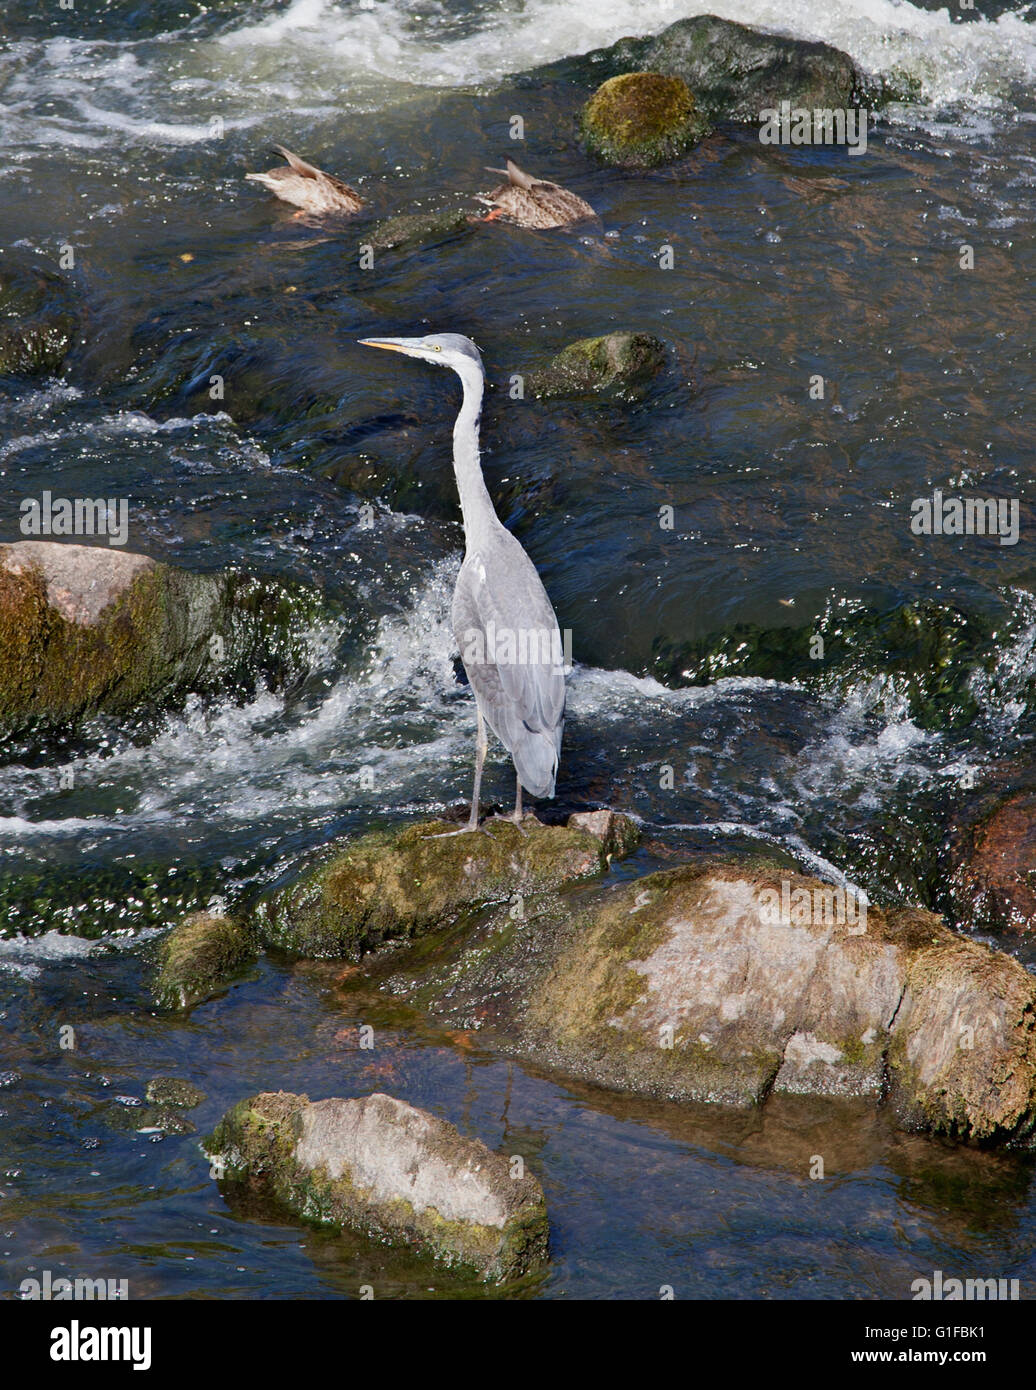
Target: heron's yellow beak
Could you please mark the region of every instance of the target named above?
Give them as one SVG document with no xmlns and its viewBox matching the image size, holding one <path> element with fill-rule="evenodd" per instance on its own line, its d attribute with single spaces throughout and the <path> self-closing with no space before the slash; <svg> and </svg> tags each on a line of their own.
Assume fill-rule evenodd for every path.
<svg viewBox="0 0 1036 1390">
<path fill-rule="evenodd" d="M 359 344 L 398 352 L 408 355 L 416 355 L 415 350 L 421 349 L 420 339 L 386 339 L 372 338 L 370 339 L 358 340 Z"/>
</svg>

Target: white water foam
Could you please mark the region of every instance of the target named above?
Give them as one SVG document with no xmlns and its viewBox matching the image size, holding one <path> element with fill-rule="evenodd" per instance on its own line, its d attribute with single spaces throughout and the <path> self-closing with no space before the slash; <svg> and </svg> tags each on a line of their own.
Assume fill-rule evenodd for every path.
<svg viewBox="0 0 1036 1390">
<path fill-rule="evenodd" d="M 22 809 L 52 788 L 50 769 L 5 768 L 0 784 L 14 813 L 0 819 L 0 844 L 94 832 L 116 836 L 151 826 L 186 826 L 201 819 L 227 829 L 265 820 L 319 820 L 349 805 L 425 804 L 430 781 L 449 786 L 470 763 L 474 729 L 474 702 L 458 689 L 452 659 L 451 599 L 460 556 L 438 562 L 415 589 L 410 607 L 379 620 L 365 665 L 336 674 L 318 705 L 302 712 L 288 708 L 282 695 L 262 690 L 246 704 L 190 702 L 182 714 L 172 715 L 145 746 L 123 743 L 76 762 L 76 794 L 93 786 L 123 788 L 121 815 L 34 821 Z M 815 739 L 784 771 L 805 803 L 855 784 L 877 790 L 898 780 L 928 756 L 938 739 L 914 726 L 905 707 L 891 709 L 865 684 L 842 700 L 826 699 Z M 694 747 L 685 719 L 714 707 L 740 728 L 742 707 L 757 699 L 802 693 L 794 685 L 753 677 L 726 677 L 707 686 L 669 689 L 652 678 L 576 665 L 569 682 L 568 715 L 591 728 L 619 723 L 642 732 L 651 747 L 671 729 L 688 757 L 697 751 L 736 757 L 739 750 Z M 775 785 L 761 789 L 773 815 L 791 824 L 799 821 Z M 335 635 L 323 628 L 310 635 L 315 661 L 324 665 Z M 744 805 L 747 815 L 760 808 L 757 798 Z"/>
<path fill-rule="evenodd" d="M 530 0 L 519 9 L 487 12 L 480 28 L 453 38 L 442 14 L 419 20 L 397 0 L 363 0 L 356 6 L 329 0 L 295 0 L 285 11 L 244 26 L 217 41 L 225 48 L 251 56 L 264 47 L 301 53 L 316 47 L 337 65 L 392 81 L 427 86 L 471 86 L 497 80 L 509 73 L 605 46 L 626 35 L 640 36 L 657 32 L 679 19 L 708 14 L 804 39 L 825 41 L 847 52 L 869 73 L 905 73 L 921 84 L 925 101 L 933 105 L 973 104 L 981 108 L 998 105 L 1013 85 L 1036 79 L 1036 40 L 1031 27 L 1016 13 L 954 25 L 947 10 L 922 10 L 902 0 L 836 0 L 822 7 L 813 0 L 613 0 L 605 7 L 588 6 L 578 0 Z"/>
<path fill-rule="evenodd" d="M 0 972 L 13 974 L 29 980 L 38 978 L 46 966 L 85 959 L 93 955 L 134 946 L 159 934 L 160 928 L 147 928 L 140 931 L 124 930 L 108 933 L 99 938 L 87 939 L 53 930 L 32 937 L 16 936 L 0 939 Z"/>
<path fill-rule="evenodd" d="M 901 0 L 835 0 L 821 7 L 812 0 L 615 0 L 605 7 L 586 6 L 581 0 L 534 0 L 455 17 L 429 6 L 417 12 L 404 0 L 294 0 L 287 8 L 213 38 L 201 39 L 189 29 L 155 39 L 115 42 L 64 37 L 11 43 L 1 87 L 0 132 L 12 154 L 8 171 L 33 150 L 57 144 L 79 148 L 184 146 L 211 141 L 214 116 L 230 131 L 260 125 L 291 111 L 295 124 L 330 117 L 337 111 L 372 112 L 411 98 L 422 89 L 485 87 L 519 70 L 607 45 L 623 36 L 653 34 L 680 18 L 710 14 L 805 39 L 824 40 L 848 52 L 865 71 L 905 80 L 919 90 L 921 105 L 894 109 L 891 119 L 921 125 L 934 111 L 957 110 L 976 117 L 1013 111 L 1012 94 L 1036 82 L 1036 33 L 1016 12 L 954 25 L 947 10 L 925 11 Z"/>
<path fill-rule="evenodd" d="M 0 818 L 0 844 L 101 831 L 119 835 L 151 825 L 176 826 L 213 818 L 223 825 L 246 824 L 268 817 L 319 818 L 332 810 L 366 800 L 381 804 L 453 758 L 469 756 L 474 726 L 473 707 L 448 698 L 458 693 L 451 658 L 450 606 L 459 559 L 455 556 L 436 565 L 405 613 L 382 618 L 371 644 L 371 656 L 362 670 L 339 674 L 316 709 L 300 714 L 287 711 L 284 696 L 262 689 L 246 704 L 226 703 L 211 707 L 194 698 L 182 714 L 172 715 L 145 746 L 128 743 L 81 758 L 75 764 L 77 794 L 93 785 L 123 787 L 124 812 L 117 817 L 71 817 L 64 821 L 34 821 L 19 813 Z M 53 769 L 3 768 L 0 787 L 8 801 L 25 803 L 52 790 Z M 314 662 L 325 659 L 336 635 L 322 626 L 308 634 Z M 394 731 L 401 720 L 409 726 L 410 737 L 401 742 Z M 375 790 L 363 791 L 364 771 L 370 770 Z"/>
</svg>

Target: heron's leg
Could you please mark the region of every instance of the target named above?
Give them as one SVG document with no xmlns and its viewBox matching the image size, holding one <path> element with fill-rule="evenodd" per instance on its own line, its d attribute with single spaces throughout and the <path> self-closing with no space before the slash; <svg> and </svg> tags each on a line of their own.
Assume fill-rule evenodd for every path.
<svg viewBox="0 0 1036 1390">
<path fill-rule="evenodd" d="M 523 789 L 520 780 L 516 774 L 516 800 L 514 812 L 509 815 L 495 815 L 490 819 L 498 819 L 515 825 L 524 836 L 527 832 L 522 823 L 523 819 L 522 794 Z"/>
<path fill-rule="evenodd" d="M 485 729 L 485 724 L 481 710 L 476 703 L 477 726 L 476 743 L 476 754 L 474 782 L 470 817 L 466 829 L 471 832 L 478 828 L 480 803 L 480 787 L 484 762 L 487 750 L 487 739 Z"/>
<path fill-rule="evenodd" d="M 480 830 L 479 821 L 480 787 L 483 767 L 488 745 L 484 720 L 481 712 L 476 703 L 477 724 L 475 772 L 471 811 L 467 824 L 459 830 L 440 833 L 430 838 L 447 838 Z"/>
</svg>

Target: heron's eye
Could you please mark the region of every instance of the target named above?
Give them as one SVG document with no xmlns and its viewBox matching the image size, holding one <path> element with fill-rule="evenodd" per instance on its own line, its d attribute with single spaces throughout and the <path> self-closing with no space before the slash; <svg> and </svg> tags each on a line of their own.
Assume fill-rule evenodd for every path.
<svg viewBox="0 0 1036 1390">
<path fill-rule="evenodd" d="M 441 351 L 441 345 L 432 345 L 433 349 L 433 350 L 438 352 Z"/>
</svg>

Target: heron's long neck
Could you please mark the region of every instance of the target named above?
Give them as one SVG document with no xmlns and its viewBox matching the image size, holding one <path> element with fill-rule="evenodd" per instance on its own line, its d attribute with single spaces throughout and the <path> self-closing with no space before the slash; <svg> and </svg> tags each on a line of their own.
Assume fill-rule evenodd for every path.
<svg viewBox="0 0 1036 1390">
<path fill-rule="evenodd" d="M 461 377 L 463 385 L 463 402 L 453 430 L 454 452 L 454 465 L 467 543 L 470 547 L 491 531 L 499 522 L 482 475 L 479 452 L 479 428 L 483 391 L 481 376 L 466 376 Z"/>
</svg>

